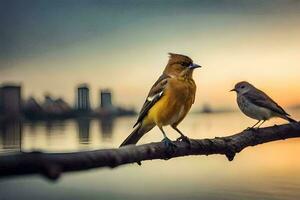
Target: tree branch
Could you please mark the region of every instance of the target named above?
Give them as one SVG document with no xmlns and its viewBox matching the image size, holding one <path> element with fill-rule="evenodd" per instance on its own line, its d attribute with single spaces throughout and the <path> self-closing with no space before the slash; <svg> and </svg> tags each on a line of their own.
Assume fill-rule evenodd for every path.
<svg viewBox="0 0 300 200">
<path fill-rule="evenodd" d="M 259 130 L 246 130 L 240 133 L 231 136 L 223 137 L 217 137 L 213 139 L 191 139 L 191 146 L 184 142 L 174 142 L 177 146 L 173 152 L 168 151 L 164 144 L 160 142 L 152 143 L 136 146 L 131 145 L 115 149 L 104 149 L 84 152 L 64 153 L 44 153 L 38 152 L 22 153 L 0 156 L 0 178 L 16 175 L 35 174 L 41 174 L 52 180 L 58 179 L 63 172 L 79 171 L 93 168 L 108 167 L 112 168 L 129 163 L 134 163 L 146 160 L 161 159 L 167 159 L 184 156 L 193 155 L 208 155 L 217 154 L 226 155 L 229 161 L 233 160 L 236 153 L 240 152 L 247 147 L 278 140 L 300 137 L 300 123 L 289 124 L 257 129 Z"/>
</svg>

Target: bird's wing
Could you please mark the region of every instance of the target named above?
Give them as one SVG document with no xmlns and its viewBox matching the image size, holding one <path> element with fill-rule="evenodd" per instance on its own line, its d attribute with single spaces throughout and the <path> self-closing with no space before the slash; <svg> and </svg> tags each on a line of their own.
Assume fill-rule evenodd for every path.
<svg viewBox="0 0 300 200">
<path fill-rule="evenodd" d="M 254 104 L 258 106 L 266 108 L 274 112 L 282 115 L 286 115 L 289 116 L 289 114 L 279 105 L 272 99 L 266 94 L 262 91 L 257 89 L 257 91 L 253 92 L 248 92 L 243 95 Z"/>
<path fill-rule="evenodd" d="M 162 74 L 159 78 L 154 84 L 150 90 L 148 94 L 147 98 L 139 114 L 138 119 L 134 126 L 134 127 L 141 122 L 155 103 L 163 96 L 165 87 L 167 85 L 168 79 L 171 77 L 165 74 Z"/>
</svg>

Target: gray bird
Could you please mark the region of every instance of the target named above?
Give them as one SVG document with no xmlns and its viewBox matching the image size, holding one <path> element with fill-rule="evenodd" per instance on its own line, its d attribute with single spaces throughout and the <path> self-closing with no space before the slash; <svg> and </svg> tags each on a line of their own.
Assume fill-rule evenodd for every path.
<svg viewBox="0 0 300 200">
<path fill-rule="evenodd" d="M 237 103 L 241 111 L 246 115 L 251 118 L 258 120 L 258 122 L 254 124 L 251 128 L 253 128 L 262 121 L 262 122 L 258 127 L 258 128 L 267 120 L 274 117 L 279 117 L 286 120 L 290 122 L 295 122 L 297 121 L 289 117 L 290 115 L 280 106 L 266 94 L 262 91 L 256 88 L 251 84 L 245 81 L 244 81 L 237 83 L 233 89 L 229 91 L 235 91 L 237 94 Z"/>
</svg>

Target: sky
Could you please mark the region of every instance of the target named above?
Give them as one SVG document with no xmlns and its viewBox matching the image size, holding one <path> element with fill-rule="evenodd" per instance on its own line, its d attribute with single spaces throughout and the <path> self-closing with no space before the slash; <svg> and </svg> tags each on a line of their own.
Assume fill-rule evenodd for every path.
<svg viewBox="0 0 300 200">
<path fill-rule="evenodd" d="M 71 104 L 74 104 L 76 87 L 79 83 L 88 83 L 90 87 L 92 106 L 99 106 L 99 89 L 108 88 L 113 89 L 114 103 L 138 108 L 142 105 L 149 89 L 162 72 L 168 60 L 168 52 L 179 53 L 187 55 L 204 67 L 194 72 L 194 78 L 198 86 L 195 107 L 199 108 L 206 103 L 219 108 L 236 108 L 235 95 L 228 92 L 237 81 L 247 80 L 267 93 L 283 106 L 292 106 L 300 103 L 299 81 L 300 69 L 300 1 L 294 0 L 235 0 L 166 0 L 162 1 L 156 0 L 149 1 L 143 0 L 72 0 L 0 0 L 0 83 L 22 83 L 24 99 L 33 96 L 42 101 L 44 93 L 49 93 L 56 97 L 62 97 Z"/>
</svg>

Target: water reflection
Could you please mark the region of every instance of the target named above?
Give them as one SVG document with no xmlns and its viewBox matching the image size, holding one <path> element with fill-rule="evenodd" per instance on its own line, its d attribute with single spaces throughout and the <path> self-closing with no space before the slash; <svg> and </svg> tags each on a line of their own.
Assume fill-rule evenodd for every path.
<svg viewBox="0 0 300 200">
<path fill-rule="evenodd" d="M 0 123 L 0 138 L 1 148 L 4 150 L 17 150 L 21 151 L 22 145 L 21 138 L 22 140 L 22 124 L 20 120 L 5 120 Z"/>
<path fill-rule="evenodd" d="M 115 119 L 113 118 L 107 118 L 105 119 L 99 120 L 99 126 L 102 134 L 100 135 L 102 135 L 102 139 L 106 141 L 110 141 L 112 138 L 113 131 L 114 125 L 114 123 Z"/>
<path fill-rule="evenodd" d="M 116 118 L 97 119 L 93 119 L 86 117 L 85 117 L 72 120 L 27 121 L 17 120 L 12 120 L 0 121 L 0 152 L 15 151 L 31 151 L 35 150 L 46 151 L 53 151 L 57 152 L 62 151 L 75 151 L 80 150 L 83 146 L 89 149 L 102 148 L 104 143 L 108 144 L 112 142 L 115 122 Z"/>
<path fill-rule="evenodd" d="M 77 121 L 78 129 L 78 133 L 79 143 L 82 144 L 89 144 L 90 140 L 90 125 L 91 119 L 89 118 L 79 118 L 75 121 Z"/>
</svg>

